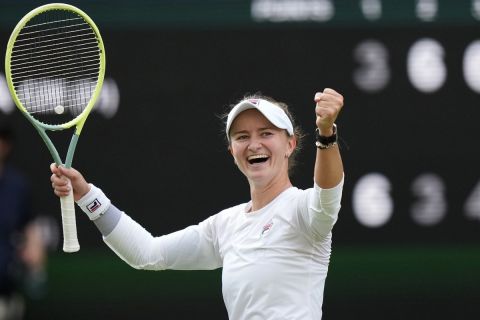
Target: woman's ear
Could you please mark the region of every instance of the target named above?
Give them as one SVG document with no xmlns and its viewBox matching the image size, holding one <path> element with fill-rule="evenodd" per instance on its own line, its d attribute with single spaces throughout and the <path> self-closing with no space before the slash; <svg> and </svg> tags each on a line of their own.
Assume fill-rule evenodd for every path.
<svg viewBox="0 0 480 320">
<path fill-rule="evenodd" d="M 228 146 L 228 150 L 232 156 L 234 160 L 234 164 L 237 165 L 237 163 L 235 157 L 233 155 L 233 151 L 231 147 L 232 146 Z"/>
<path fill-rule="evenodd" d="M 297 145 L 297 140 L 296 136 L 290 136 L 288 140 L 288 155 L 290 156 L 294 151 Z"/>
</svg>

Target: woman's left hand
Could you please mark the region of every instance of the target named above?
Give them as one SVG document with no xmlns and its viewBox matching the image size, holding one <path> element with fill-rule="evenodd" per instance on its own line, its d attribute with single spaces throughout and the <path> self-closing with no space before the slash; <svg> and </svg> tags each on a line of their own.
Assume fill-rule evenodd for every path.
<svg viewBox="0 0 480 320">
<path fill-rule="evenodd" d="M 333 133 L 333 126 L 335 122 L 337 117 L 343 106 L 344 100 L 343 96 L 331 88 L 327 88 L 322 91 L 315 94 L 314 100 L 316 103 L 315 114 L 316 112 L 316 124 L 319 129 L 321 135 L 326 136 L 331 136 Z"/>
</svg>

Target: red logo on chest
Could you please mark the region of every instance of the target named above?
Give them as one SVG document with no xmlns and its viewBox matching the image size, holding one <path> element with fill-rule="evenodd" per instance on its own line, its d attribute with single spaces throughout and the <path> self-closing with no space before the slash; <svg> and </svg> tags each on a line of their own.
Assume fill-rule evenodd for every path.
<svg viewBox="0 0 480 320">
<path fill-rule="evenodd" d="M 271 229 L 273 225 L 273 221 L 270 221 L 270 222 L 263 226 L 261 235 L 263 235 L 269 232 Z"/>
</svg>

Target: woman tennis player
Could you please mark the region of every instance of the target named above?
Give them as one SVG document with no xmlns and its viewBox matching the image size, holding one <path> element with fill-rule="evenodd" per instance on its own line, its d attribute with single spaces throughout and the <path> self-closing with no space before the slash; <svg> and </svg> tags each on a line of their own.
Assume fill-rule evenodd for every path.
<svg viewBox="0 0 480 320">
<path fill-rule="evenodd" d="M 154 270 L 176 269 L 181 270 L 222 268 L 222 292 L 228 315 L 231 320 L 284 319 L 321 320 L 324 287 L 330 258 L 332 230 L 339 213 L 344 179 L 343 166 L 338 146 L 335 121 L 343 105 L 343 97 L 332 88 L 315 94 L 316 132 L 316 156 L 313 188 L 303 190 L 293 187 L 289 177 L 289 163 L 295 152 L 300 135 L 285 105 L 264 97 L 253 97 L 242 100 L 232 108 L 227 117 L 225 130 L 229 149 L 237 166 L 247 179 L 250 187 L 251 201 L 224 210 L 195 225 L 170 234 L 154 237 L 125 213 L 116 208 L 101 190 L 92 184 L 88 184 L 78 171 L 52 165 L 51 181 L 56 195 L 64 197 L 69 191 L 64 175 L 71 180 L 75 201 L 96 225 L 102 233 L 104 241 L 117 255 L 134 268 Z"/>
</svg>

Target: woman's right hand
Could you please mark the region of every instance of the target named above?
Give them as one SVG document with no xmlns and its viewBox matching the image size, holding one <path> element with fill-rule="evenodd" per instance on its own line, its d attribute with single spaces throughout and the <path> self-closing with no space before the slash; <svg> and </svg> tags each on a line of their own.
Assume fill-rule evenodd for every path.
<svg viewBox="0 0 480 320">
<path fill-rule="evenodd" d="M 72 168 L 66 168 L 62 166 L 58 166 L 53 162 L 50 167 L 52 173 L 51 178 L 52 186 L 56 195 L 60 197 L 67 196 L 72 188 L 73 190 L 74 200 L 77 201 L 90 191 L 90 185 L 86 181 L 80 172 Z M 71 187 L 69 185 L 67 178 L 71 181 Z"/>
</svg>

